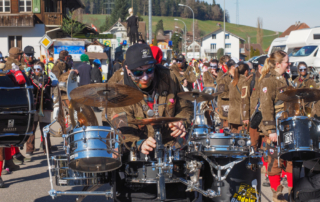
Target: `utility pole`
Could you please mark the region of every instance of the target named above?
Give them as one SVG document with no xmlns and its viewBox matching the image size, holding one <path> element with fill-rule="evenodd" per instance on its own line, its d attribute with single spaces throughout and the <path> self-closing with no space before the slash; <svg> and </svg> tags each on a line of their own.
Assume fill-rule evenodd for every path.
<svg viewBox="0 0 320 202">
<path fill-rule="evenodd" d="M 236 0 L 236 23 L 239 27 L 239 2 L 240 1 Z"/>
<path fill-rule="evenodd" d="M 249 60 L 251 57 L 251 47 L 250 40 L 251 38 L 248 34 L 248 38 L 249 52 Z"/>
<path fill-rule="evenodd" d="M 152 0 L 149 0 L 149 14 L 148 12 L 149 16 L 149 44 L 153 43 L 152 42 Z"/>
<path fill-rule="evenodd" d="M 225 31 L 226 33 L 225 28 L 225 0 L 224 1 L 224 37 L 223 35 L 224 41 L 224 47 L 223 45 L 224 54 L 225 56 Z"/>
</svg>

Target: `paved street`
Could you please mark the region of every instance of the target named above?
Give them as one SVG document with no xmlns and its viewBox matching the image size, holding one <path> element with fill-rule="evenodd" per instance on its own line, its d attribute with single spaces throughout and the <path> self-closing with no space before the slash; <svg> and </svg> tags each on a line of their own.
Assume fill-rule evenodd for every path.
<svg viewBox="0 0 320 202">
<path fill-rule="evenodd" d="M 9 175 L 3 175 L 2 177 L 6 184 L 6 188 L 0 190 L 0 202 L 53 202 L 52 198 L 47 194 L 50 189 L 50 185 L 47 162 L 46 158 L 44 154 L 36 151 L 33 157 L 32 162 L 26 163 L 20 166 L 21 170 L 14 172 Z M 54 151 L 53 155 L 65 154 L 62 147 L 63 142 L 62 138 L 51 138 L 52 144 L 58 146 L 58 151 Z M 272 194 L 270 188 L 266 188 L 262 187 L 262 202 L 272 202 Z M 75 196 L 58 196 L 54 201 L 64 202 L 75 201 L 77 197 Z M 106 201 L 106 198 L 102 196 L 89 196 L 91 197 L 86 197 L 85 202 L 94 201 Z M 74 190 L 80 191 L 83 187 L 60 187 L 54 186 L 54 189 L 61 191 Z M 38 130 L 36 134 L 36 147 L 38 151 L 40 143 L 40 131 Z M 98 189 L 100 191 L 107 190 L 107 184 Z M 100 117 L 100 113 L 97 113 L 97 117 Z M 25 147 L 22 153 L 25 154 Z M 101 118 L 97 120 L 101 123 Z M 264 179 L 264 176 L 261 177 Z"/>
</svg>

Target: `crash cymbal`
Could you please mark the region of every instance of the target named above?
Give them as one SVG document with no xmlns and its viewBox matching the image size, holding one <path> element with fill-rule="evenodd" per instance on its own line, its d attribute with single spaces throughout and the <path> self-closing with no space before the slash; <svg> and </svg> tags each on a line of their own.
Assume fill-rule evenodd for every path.
<svg viewBox="0 0 320 202">
<path fill-rule="evenodd" d="M 177 94 L 179 98 L 181 98 L 187 100 L 192 101 L 196 100 L 197 102 L 208 101 L 213 100 L 218 94 L 216 93 L 211 95 L 206 93 L 200 92 L 181 92 Z"/>
<path fill-rule="evenodd" d="M 279 99 L 285 102 L 290 102 L 295 101 L 299 99 L 302 99 L 306 102 L 310 102 L 320 100 L 320 90 L 318 89 L 304 88 L 300 88 L 302 89 L 298 89 L 288 90 L 283 92 L 279 95 Z"/>
<path fill-rule="evenodd" d="M 128 122 L 129 124 L 142 125 L 161 125 L 172 122 L 182 121 L 187 120 L 183 118 L 169 117 L 156 117 L 154 118 L 149 118 L 137 120 L 130 121 Z"/>
<path fill-rule="evenodd" d="M 109 108 L 122 107 L 134 104 L 138 102 L 143 99 L 143 93 L 138 90 L 132 87 L 125 85 L 117 84 L 113 84 L 100 83 L 96 84 L 90 84 L 83 86 L 78 87 L 72 90 L 70 94 L 71 99 L 75 101 L 84 105 L 96 107 L 102 107 Z"/>
</svg>

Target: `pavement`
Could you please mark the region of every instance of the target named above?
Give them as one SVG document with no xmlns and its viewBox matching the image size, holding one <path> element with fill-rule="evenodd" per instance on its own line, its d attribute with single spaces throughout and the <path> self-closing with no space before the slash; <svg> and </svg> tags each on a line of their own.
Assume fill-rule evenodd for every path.
<svg viewBox="0 0 320 202">
<path fill-rule="evenodd" d="M 2 178 L 6 184 L 6 188 L 0 189 L 0 202 L 54 202 L 52 201 L 61 202 L 65 202 L 76 201 L 77 196 L 59 196 L 53 200 L 49 195 L 48 192 L 51 189 L 50 184 L 50 180 L 48 170 L 48 166 L 45 154 L 39 152 L 40 138 L 40 132 L 39 128 L 36 132 L 36 136 L 35 145 L 37 150 L 34 154 L 32 158 L 32 162 L 27 162 L 20 166 L 20 170 L 13 172 L 9 175 L 3 175 Z M 54 151 L 52 155 L 59 155 L 64 154 L 63 147 L 63 138 L 56 138 L 52 137 L 51 140 L 52 145 L 58 146 L 58 151 Z M 261 202 L 272 202 L 272 194 L 271 189 L 261 186 L 262 189 L 261 194 Z M 81 191 L 83 187 L 81 186 L 73 186 L 59 187 L 54 185 L 54 189 L 60 191 Z M 82 202 L 102 201 L 100 202 L 107 201 L 104 196 L 88 196 Z M 108 190 L 109 186 L 108 185 L 104 185 L 96 191 L 103 191 Z M 98 120 L 101 125 L 101 113 L 96 113 Z M 25 148 L 20 152 L 25 156 Z M 55 130 L 59 126 L 55 124 L 53 126 Z M 264 179 L 264 174 L 262 174 L 260 179 Z M 285 193 L 287 190 L 285 187 Z"/>
</svg>

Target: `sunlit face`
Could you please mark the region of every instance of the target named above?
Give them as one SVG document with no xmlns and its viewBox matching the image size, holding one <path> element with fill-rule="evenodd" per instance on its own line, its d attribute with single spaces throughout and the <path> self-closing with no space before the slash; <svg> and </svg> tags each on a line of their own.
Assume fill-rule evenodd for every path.
<svg viewBox="0 0 320 202">
<path fill-rule="evenodd" d="M 38 76 L 41 74 L 41 69 L 37 67 L 35 67 L 34 70 L 35 75 Z"/>
<path fill-rule="evenodd" d="M 154 78 L 154 74 L 155 66 L 153 65 L 144 65 L 133 70 L 129 70 L 126 65 L 126 67 L 128 74 L 132 79 L 133 81 L 139 88 L 144 89 L 148 88 L 151 84 Z"/>
<path fill-rule="evenodd" d="M 179 68 L 181 69 L 185 66 L 183 66 L 185 62 L 185 58 L 184 60 L 178 60 L 180 59 L 176 60 L 176 63 Z"/>
<path fill-rule="evenodd" d="M 276 63 L 276 68 L 278 69 L 278 73 L 283 74 L 285 73 L 289 66 L 290 65 L 288 55 L 286 55 L 283 59 L 281 63 Z"/>
<path fill-rule="evenodd" d="M 302 64 L 299 68 L 300 75 L 303 76 L 307 75 L 307 67 L 306 67 L 303 65 Z"/>
</svg>

